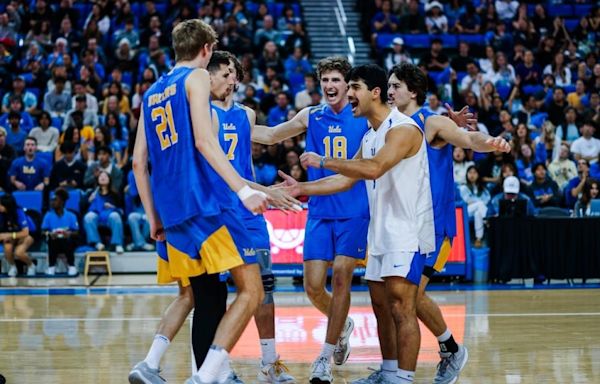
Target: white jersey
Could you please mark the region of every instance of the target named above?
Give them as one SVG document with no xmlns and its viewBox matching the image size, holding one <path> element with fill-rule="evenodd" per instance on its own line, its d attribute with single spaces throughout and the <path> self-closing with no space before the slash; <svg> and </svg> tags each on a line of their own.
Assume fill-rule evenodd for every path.
<svg viewBox="0 0 600 384">
<path fill-rule="evenodd" d="M 413 156 L 402 160 L 379 178 L 375 180 L 366 180 L 366 185 L 371 216 L 368 234 L 369 255 L 383 255 L 395 252 L 420 252 L 425 255 L 435 250 L 435 235 L 433 209 L 429 176 L 429 168 L 425 135 L 423 134 L 422 143 L 418 152 Z M 377 130 L 371 129 L 364 135 L 362 143 L 362 157 L 366 159 L 373 158 L 378 151 L 384 146 L 387 132 L 391 129 L 400 125 L 413 125 L 420 129 L 413 119 L 393 108 L 388 116 Z"/>
</svg>

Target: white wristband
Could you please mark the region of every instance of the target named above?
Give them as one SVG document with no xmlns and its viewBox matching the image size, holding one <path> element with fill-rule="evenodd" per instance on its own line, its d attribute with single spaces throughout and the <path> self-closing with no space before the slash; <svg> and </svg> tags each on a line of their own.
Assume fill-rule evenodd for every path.
<svg viewBox="0 0 600 384">
<path fill-rule="evenodd" d="M 237 192 L 237 194 L 240 200 L 243 201 L 252 196 L 258 193 L 259 191 L 253 189 L 247 185 L 244 186 L 244 187 Z"/>
</svg>

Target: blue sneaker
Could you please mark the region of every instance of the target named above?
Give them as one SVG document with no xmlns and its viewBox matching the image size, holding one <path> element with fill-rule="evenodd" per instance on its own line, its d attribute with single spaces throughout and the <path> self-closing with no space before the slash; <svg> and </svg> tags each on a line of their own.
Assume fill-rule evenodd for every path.
<svg viewBox="0 0 600 384">
<path fill-rule="evenodd" d="M 166 380 L 160 376 L 160 369 L 153 369 L 148 366 L 146 362 L 143 361 L 136 364 L 130 372 L 128 379 L 130 384 L 162 384 L 166 383 Z"/>
<path fill-rule="evenodd" d="M 435 384 L 453 384 L 457 382 L 460 373 L 464 368 L 468 360 L 468 351 L 465 346 L 459 345 L 459 350 L 455 353 L 440 352 L 441 360 L 437 367 L 437 372 L 433 382 Z"/>
</svg>

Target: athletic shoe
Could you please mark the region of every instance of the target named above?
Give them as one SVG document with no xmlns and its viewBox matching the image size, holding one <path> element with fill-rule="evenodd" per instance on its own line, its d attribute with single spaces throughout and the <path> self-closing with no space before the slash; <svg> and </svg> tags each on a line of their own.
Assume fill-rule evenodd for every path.
<svg viewBox="0 0 600 384">
<path fill-rule="evenodd" d="M 18 271 L 15 265 L 11 265 L 8 272 L 8 276 L 11 277 L 16 277 L 18 273 Z"/>
<path fill-rule="evenodd" d="M 333 360 L 336 365 L 341 365 L 345 363 L 350 355 L 351 349 L 349 342 L 350 337 L 354 328 L 354 322 L 349 316 L 346 320 L 345 324 L 339 339 L 335 347 L 333 356 Z"/>
<path fill-rule="evenodd" d="M 155 249 L 154 245 L 148 243 L 144 243 L 143 247 L 142 245 L 142 250 L 150 252 L 150 251 L 154 251 Z"/>
<path fill-rule="evenodd" d="M 105 249 L 105 245 L 103 243 L 99 242 L 97 243 L 96 243 L 95 247 L 97 251 L 103 251 Z"/>
<path fill-rule="evenodd" d="M 115 250 L 117 254 L 121 254 L 124 253 L 124 249 L 122 245 L 116 245 L 115 248 Z"/>
<path fill-rule="evenodd" d="M 323 357 L 319 356 L 313 363 L 311 367 L 311 374 L 309 380 L 311 384 L 330 384 L 333 380 L 331 363 L 328 358 Z"/>
<path fill-rule="evenodd" d="M 73 266 L 69 266 L 68 269 L 68 276 L 75 276 L 79 273 L 78 272 L 77 268 Z"/>
<path fill-rule="evenodd" d="M 236 372 L 231 371 L 225 382 L 222 384 L 244 384 L 244 382 L 234 373 Z M 201 381 L 200 376 L 196 374 L 186 380 L 184 384 L 214 384 L 212 383 L 208 383 Z M 216 381 L 213 383 L 217 383 Z"/>
<path fill-rule="evenodd" d="M 454 384 L 458 379 L 460 373 L 464 368 L 468 360 L 468 352 L 465 346 L 459 345 L 459 349 L 456 353 L 440 352 L 441 360 L 437 367 L 437 372 L 433 382 L 435 384 Z"/>
<path fill-rule="evenodd" d="M 274 363 L 268 364 L 264 364 L 261 359 L 260 365 L 260 369 L 258 374 L 258 378 L 259 382 L 264 383 L 295 383 L 296 381 L 294 377 L 289 374 L 289 370 L 278 357 Z"/>
<path fill-rule="evenodd" d="M 351 382 L 351 384 L 379 384 L 381 381 L 384 375 L 383 374 L 383 370 L 379 369 L 378 370 L 374 370 L 368 377 L 358 379 Z"/>
<path fill-rule="evenodd" d="M 36 268 L 34 264 L 33 264 L 27 268 L 27 276 L 30 277 L 36 276 Z"/>
<path fill-rule="evenodd" d="M 126 245 L 125 249 L 126 251 L 131 252 L 135 250 L 135 245 L 133 243 L 129 243 L 131 244 Z"/>
<path fill-rule="evenodd" d="M 46 272 L 46 275 L 50 276 L 54 276 L 55 274 L 55 267 L 49 267 Z"/>
<path fill-rule="evenodd" d="M 128 379 L 130 384 L 163 384 L 167 382 L 159 374 L 161 369 L 153 369 L 149 367 L 145 361 L 143 361 L 136 364 L 130 372 Z"/>
</svg>

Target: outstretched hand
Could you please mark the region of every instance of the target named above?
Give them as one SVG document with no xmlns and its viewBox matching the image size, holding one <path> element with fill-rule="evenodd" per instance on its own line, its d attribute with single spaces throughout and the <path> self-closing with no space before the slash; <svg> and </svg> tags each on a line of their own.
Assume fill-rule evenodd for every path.
<svg viewBox="0 0 600 384">
<path fill-rule="evenodd" d="M 267 194 L 267 200 L 270 205 L 275 208 L 286 212 L 290 211 L 294 212 L 298 212 L 302 210 L 301 202 L 297 200 L 288 193 L 285 188 L 276 187 L 274 188 L 270 188 Z"/>
<path fill-rule="evenodd" d="M 289 175 L 280 170 L 279 169 L 278 174 L 283 180 L 283 182 L 276 185 L 270 188 L 277 190 L 282 190 L 290 196 L 294 198 L 301 195 L 300 187 L 299 182 Z"/>
<path fill-rule="evenodd" d="M 320 156 L 317 154 L 313 152 L 305 152 L 300 156 L 300 160 L 301 164 L 304 169 L 308 169 L 309 167 L 316 168 L 321 168 L 321 160 L 322 156 Z"/>
<path fill-rule="evenodd" d="M 498 151 L 507 153 L 511 151 L 511 147 L 509 143 L 503 138 L 499 136 L 497 137 L 493 137 L 486 140 L 486 144 L 492 147 L 496 150 Z"/>
<path fill-rule="evenodd" d="M 478 120 L 472 117 L 475 115 L 469 111 L 468 106 L 463 107 L 459 112 L 453 111 L 452 107 L 446 102 L 445 106 L 448 111 L 448 115 L 450 119 L 454 121 L 459 127 L 463 127 L 469 130 L 476 130 Z"/>
</svg>

